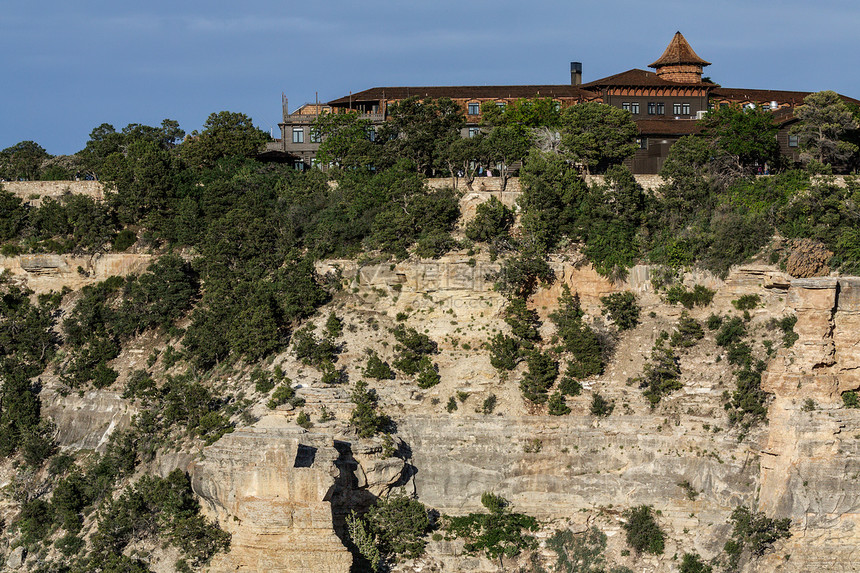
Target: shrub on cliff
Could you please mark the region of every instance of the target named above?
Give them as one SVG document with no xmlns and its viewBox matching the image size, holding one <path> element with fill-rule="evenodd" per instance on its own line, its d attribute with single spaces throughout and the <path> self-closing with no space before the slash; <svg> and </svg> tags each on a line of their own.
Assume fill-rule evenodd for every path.
<svg viewBox="0 0 860 573">
<path fill-rule="evenodd" d="M 491 196 L 489 200 L 477 206 L 475 218 L 466 225 L 465 234 L 471 240 L 488 242 L 507 236 L 508 232 L 514 221 L 514 213 L 495 196 Z"/>
<path fill-rule="evenodd" d="M 683 556 L 680 568 L 678 573 L 712 573 L 713 567 L 704 562 L 697 553 L 685 553 Z"/>
<path fill-rule="evenodd" d="M 731 539 L 725 544 L 724 549 L 728 556 L 728 562 L 729 570 L 736 571 L 744 553 L 748 552 L 753 558 L 759 557 L 771 549 L 777 540 L 791 536 L 790 530 L 791 518 L 774 519 L 769 518 L 762 512 L 758 512 L 743 506 L 737 506 L 729 519 L 733 526 Z"/>
<path fill-rule="evenodd" d="M 671 335 L 670 342 L 671 346 L 676 347 L 688 348 L 693 346 L 704 337 L 704 331 L 700 323 L 688 315 L 686 311 L 683 311 L 677 325 L 677 330 Z"/>
<path fill-rule="evenodd" d="M 550 319 L 557 327 L 558 335 L 562 342 L 564 350 L 571 353 L 574 359 L 569 365 L 565 374 L 569 377 L 578 380 L 602 373 L 604 368 L 603 353 L 604 348 L 599 337 L 582 319 L 584 313 L 581 309 L 578 294 L 572 295 L 567 285 L 563 285 L 558 309 L 550 315 Z"/>
<path fill-rule="evenodd" d="M 490 362 L 493 367 L 499 370 L 506 371 L 513 370 L 520 361 L 522 357 L 521 349 L 519 340 L 508 336 L 498 332 L 488 343 L 490 354 Z"/>
<path fill-rule="evenodd" d="M 538 523 L 535 518 L 511 511 L 509 500 L 486 491 L 481 498 L 482 505 L 487 509 L 489 513 L 472 513 L 464 516 L 448 517 L 445 529 L 448 534 L 467 539 L 463 550 L 468 554 L 482 553 L 489 559 L 499 559 L 500 568 L 504 568 L 503 557 L 514 557 L 523 551 L 536 547 L 537 543 L 533 536 L 527 533 L 538 530 Z"/>
<path fill-rule="evenodd" d="M 350 417 L 350 424 L 355 430 L 359 437 L 368 438 L 382 431 L 391 424 L 390 418 L 378 410 L 378 397 L 374 389 L 368 387 L 366 381 L 360 380 L 356 383 L 351 396 L 351 401 L 356 405 Z"/>
<path fill-rule="evenodd" d="M 379 498 L 364 516 L 371 532 L 376 538 L 383 555 L 413 559 L 421 556 L 424 552 L 426 544 L 425 536 L 430 527 L 427 509 L 422 503 L 401 493 L 397 493 L 385 498 Z"/>
<path fill-rule="evenodd" d="M 293 350 L 297 358 L 305 364 L 314 366 L 318 368 L 322 368 L 323 364 L 334 362 L 337 358 L 337 354 L 339 350 L 330 337 L 325 336 L 318 340 L 314 333 L 312 325 L 308 325 L 294 333 L 292 342 Z"/>
<path fill-rule="evenodd" d="M 520 387 L 523 397 L 536 404 L 542 404 L 546 402 L 549 390 L 555 382 L 559 372 L 558 364 L 550 354 L 538 351 L 534 351 L 529 355 L 528 362 L 528 369 L 520 383 Z"/>
<path fill-rule="evenodd" d="M 397 353 L 393 365 L 397 369 L 408 375 L 414 375 L 422 370 L 422 357 L 437 353 L 438 349 L 437 344 L 425 334 L 419 333 L 416 329 L 399 324 L 391 331 L 398 343 L 395 348 Z"/>
<path fill-rule="evenodd" d="M 636 303 L 636 299 L 635 294 L 629 291 L 614 293 L 600 298 L 601 302 L 604 307 L 602 313 L 609 316 L 619 330 L 622 331 L 634 328 L 639 322 L 640 307 Z"/>
<path fill-rule="evenodd" d="M 623 515 L 627 521 L 622 525 L 626 532 L 626 538 L 628 545 L 638 553 L 650 553 L 656 555 L 663 554 L 665 542 L 665 534 L 656 522 L 651 506 L 643 505 L 625 511 Z"/>
<path fill-rule="evenodd" d="M 539 284 L 547 285 L 553 281 L 556 275 L 546 260 L 546 254 L 539 245 L 527 241 L 520 245 L 519 256 L 507 258 L 503 263 L 501 269 L 495 277 L 495 289 L 511 300 L 516 297 L 526 299 L 534 293 Z"/>
<path fill-rule="evenodd" d="M 649 361 L 645 364 L 642 376 L 636 379 L 645 396 L 649 401 L 652 408 L 658 404 L 663 396 L 681 388 L 682 384 L 680 380 L 681 376 L 679 361 L 673 350 L 663 345 L 666 335 L 664 331 L 663 336 L 659 337 L 653 348 Z"/>
<path fill-rule="evenodd" d="M 395 375 L 388 363 L 382 360 L 376 352 L 372 350 L 367 350 L 368 357 L 364 372 L 367 377 L 379 380 L 385 380 L 394 379 Z"/>
</svg>

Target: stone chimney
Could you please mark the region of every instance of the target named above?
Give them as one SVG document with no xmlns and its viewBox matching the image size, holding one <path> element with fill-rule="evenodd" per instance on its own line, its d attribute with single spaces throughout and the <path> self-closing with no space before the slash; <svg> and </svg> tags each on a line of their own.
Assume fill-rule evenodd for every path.
<svg viewBox="0 0 860 573">
<path fill-rule="evenodd" d="M 571 62 L 570 66 L 571 80 L 571 85 L 576 86 L 582 83 L 582 62 Z"/>
</svg>

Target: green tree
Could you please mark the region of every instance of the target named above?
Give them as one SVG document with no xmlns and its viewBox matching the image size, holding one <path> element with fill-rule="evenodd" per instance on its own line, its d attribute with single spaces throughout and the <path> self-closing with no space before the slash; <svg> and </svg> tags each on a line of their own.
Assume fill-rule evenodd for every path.
<svg viewBox="0 0 860 573">
<path fill-rule="evenodd" d="M 625 511 L 624 516 L 627 521 L 622 525 L 626 532 L 626 538 L 628 545 L 638 553 L 644 552 L 658 555 L 664 553 L 665 535 L 655 520 L 651 506 L 643 505 Z"/>
<path fill-rule="evenodd" d="M 603 345 L 597 335 L 582 319 L 584 312 L 582 311 L 578 294 L 571 294 L 569 287 L 565 283 L 558 301 L 558 309 L 550 314 L 549 318 L 555 324 L 564 349 L 572 354 L 574 359 L 569 365 L 566 372 L 566 376 L 575 380 L 580 380 L 603 372 L 604 362 L 602 357 L 603 351 Z"/>
<path fill-rule="evenodd" d="M 169 152 L 162 149 L 154 142 L 141 139 L 129 144 L 124 155 L 116 154 L 112 155 L 103 168 L 103 177 L 110 180 L 108 187 L 108 201 L 116 211 L 120 221 L 125 224 L 142 224 L 150 228 L 163 230 L 165 218 L 175 196 L 175 187 L 178 176 L 178 170 Z"/>
<path fill-rule="evenodd" d="M 33 141 L 23 141 L 0 151 L 0 175 L 9 179 L 39 180 L 43 163 L 51 157 L 39 144 Z"/>
<path fill-rule="evenodd" d="M 437 144 L 439 140 L 451 141 L 465 124 L 465 118 L 462 108 L 448 97 L 436 100 L 429 98 L 422 100 L 415 96 L 397 102 L 389 106 L 387 112 L 387 120 L 378 130 L 378 138 L 384 142 L 385 153 L 393 158 L 405 158 L 412 162 L 419 174 L 432 174 L 439 168 L 444 168 L 445 163 L 444 158 L 440 156 Z"/>
<path fill-rule="evenodd" d="M 521 163 L 528 154 L 531 147 L 531 139 L 529 131 L 523 126 L 514 124 L 494 127 L 482 141 L 482 145 L 486 146 L 486 157 L 489 166 L 498 171 L 502 182 L 501 189 L 505 191 L 512 166 Z"/>
<path fill-rule="evenodd" d="M 559 103 L 549 98 L 536 98 L 528 99 L 522 98 L 509 103 L 502 107 L 493 102 L 485 102 L 481 107 L 481 116 L 482 124 L 489 126 L 508 126 L 517 125 L 532 129 L 541 127 L 560 128 L 562 121 L 562 115 Z"/>
<path fill-rule="evenodd" d="M 179 126 L 177 121 L 169 119 L 164 119 L 160 127 L 156 127 L 133 123 L 126 126 L 122 131 L 127 145 L 137 141 L 147 141 L 157 145 L 161 149 L 169 150 L 175 148 L 184 137 L 186 133 Z"/>
<path fill-rule="evenodd" d="M 559 155 L 532 150 L 526 160 L 520 174 L 520 181 L 523 191 L 517 202 L 522 211 L 522 224 L 525 235 L 546 250 L 554 248 L 563 235 L 575 236 L 579 205 L 588 190 L 585 183 L 571 164 Z"/>
<path fill-rule="evenodd" d="M 613 293 L 600 299 L 603 306 L 602 314 L 609 316 L 619 330 L 622 331 L 634 328 L 639 322 L 639 317 L 641 309 L 636 303 L 636 298 L 634 293 L 629 291 Z"/>
<path fill-rule="evenodd" d="M 548 400 L 548 413 L 551 415 L 558 416 L 565 415 L 571 412 L 571 408 L 566 404 L 561 392 L 557 391 L 550 396 Z"/>
<path fill-rule="evenodd" d="M 371 121 L 361 117 L 356 111 L 347 113 L 326 113 L 319 115 L 315 121 L 313 128 L 319 136 L 321 140 L 317 155 L 320 162 L 329 164 L 346 169 L 367 169 L 376 165 L 378 161 L 380 150 L 379 145 L 371 141 L 369 135 L 373 126 Z"/>
<path fill-rule="evenodd" d="M 527 243 L 521 246 L 519 255 L 505 260 L 494 284 L 495 289 L 510 299 L 519 298 L 525 300 L 534 293 L 539 284 L 548 285 L 554 280 L 555 276 L 554 272 L 547 262 L 545 253 L 540 249 L 539 245 Z"/>
<path fill-rule="evenodd" d="M 366 381 L 360 380 L 356 383 L 351 396 L 351 401 L 356 405 L 350 417 L 350 424 L 356 431 L 359 437 L 369 438 L 383 431 L 391 422 L 388 416 L 378 411 L 377 403 L 378 397 L 374 389 L 368 387 Z"/>
<path fill-rule="evenodd" d="M 600 103 L 589 102 L 567 107 L 562 113 L 562 148 L 565 154 L 575 162 L 583 166 L 587 172 L 603 172 L 609 166 L 617 163 L 634 154 L 636 147 L 634 142 L 638 129 L 629 111 Z"/>
<path fill-rule="evenodd" d="M 804 104 L 795 108 L 795 115 L 800 121 L 790 131 L 799 137 L 799 145 L 803 152 L 801 158 L 807 161 L 814 160 L 820 164 L 843 165 L 858 153 L 858 145 L 846 139 L 848 133 L 859 128 L 857 118 L 838 94 L 832 91 L 823 91 L 808 95 L 804 100 Z"/>
<path fill-rule="evenodd" d="M 518 513 L 512 512 L 509 501 L 500 496 L 485 491 L 480 500 L 489 513 L 474 513 L 462 516 L 448 518 L 447 531 L 458 537 L 463 537 L 468 540 L 464 546 L 464 551 L 469 554 L 482 553 L 489 559 L 499 559 L 500 568 L 504 568 L 503 558 L 519 555 L 522 551 L 536 547 L 538 542 L 526 532 L 535 532 L 538 528 L 538 523 L 535 518 Z"/>
<path fill-rule="evenodd" d="M 18 238 L 27 218 L 27 209 L 23 204 L 23 200 L 0 186 L 0 242 Z"/>
<path fill-rule="evenodd" d="M 487 135 L 480 133 L 474 136 L 465 138 L 456 133 L 448 140 L 439 140 L 440 149 L 439 154 L 440 160 L 450 173 L 453 179 L 461 177 L 465 180 L 466 187 L 471 190 L 472 185 L 479 170 L 489 165 L 489 150 L 486 143 Z"/>
<path fill-rule="evenodd" d="M 425 536 L 430 527 L 427 509 L 422 503 L 399 492 L 386 498 L 379 498 L 364 516 L 383 553 L 412 560 L 424 554 L 426 543 Z"/>
<path fill-rule="evenodd" d="M 88 174 L 98 180 L 101 174 L 104 163 L 111 154 L 121 152 L 125 141 L 124 136 L 116 131 L 113 125 L 107 123 L 103 123 L 92 130 L 88 140 L 84 149 L 78 152 L 85 170 Z"/>
<path fill-rule="evenodd" d="M 776 137 L 778 128 L 773 118 L 773 113 L 758 107 L 744 108 L 734 105 L 713 110 L 698 122 L 702 127 L 702 136 L 708 140 L 713 154 L 727 154 L 734 158 L 740 168 L 751 173 L 756 165 L 763 168 L 766 164 L 774 169 L 779 164 L 779 147 Z"/>
<path fill-rule="evenodd" d="M 713 568 L 702 560 L 701 556 L 696 553 L 684 553 L 679 573 L 712 573 Z"/>
<path fill-rule="evenodd" d="M 529 356 L 527 361 L 528 369 L 523 378 L 520 384 L 520 389 L 524 397 L 533 403 L 538 404 L 542 404 L 546 402 L 548 397 L 548 392 L 557 379 L 559 371 L 557 362 L 549 353 L 545 353 L 538 351 L 534 351 Z"/>
<path fill-rule="evenodd" d="M 791 522 L 790 518 L 777 519 L 769 518 L 762 512 L 758 512 L 744 506 L 738 506 L 732 513 L 730 521 L 733 525 L 731 539 L 725 543 L 724 550 L 729 556 L 729 571 L 735 571 L 744 552 L 748 552 L 752 557 L 759 557 L 771 549 L 777 540 L 791 536 L 790 528 Z"/>
<path fill-rule="evenodd" d="M 514 222 L 514 213 L 495 196 L 491 196 L 490 199 L 477 206 L 475 217 L 466 225 L 465 234 L 471 240 L 476 241 L 491 242 L 496 239 L 507 237 L 510 229 Z"/>
<path fill-rule="evenodd" d="M 268 134 L 254 126 L 251 118 L 242 113 L 225 111 L 210 114 L 204 124 L 201 132 L 194 131 L 191 135 L 181 146 L 180 154 L 189 165 L 196 167 L 212 167 L 219 159 L 227 157 L 254 157 L 265 143 L 270 139 Z"/>
</svg>

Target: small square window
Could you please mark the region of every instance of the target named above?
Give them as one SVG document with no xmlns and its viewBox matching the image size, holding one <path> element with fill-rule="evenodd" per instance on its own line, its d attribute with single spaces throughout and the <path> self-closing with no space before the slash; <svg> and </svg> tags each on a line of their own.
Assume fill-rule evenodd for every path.
<svg viewBox="0 0 860 573">
<path fill-rule="evenodd" d="M 788 143 L 789 147 L 798 147 L 799 145 L 799 136 L 795 135 L 789 135 L 788 139 Z"/>
<path fill-rule="evenodd" d="M 673 115 L 681 115 L 682 111 L 682 105 L 679 103 L 674 103 L 673 106 Z"/>
<path fill-rule="evenodd" d="M 665 103 L 660 102 L 656 103 L 656 112 L 654 112 L 658 115 L 664 115 L 665 113 L 665 108 L 664 104 Z"/>
<path fill-rule="evenodd" d="M 683 103 L 682 106 L 682 115 L 690 115 L 691 111 L 691 107 L 689 103 Z"/>
<path fill-rule="evenodd" d="M 501 102 L 496 102 L 497 107 L 503 110 L 506 108 L 507 103 L 503 101 L 499 101 Z"/>
<path fill-rule="evenodd" d="M 637 147 L 640 149 L 647 149 L 647 138 L 637 138 L 636 141 Z"/>
<path fill-rule="evenodd" d="M 476 127 L 469 127 L 468 130 L 468 137 L 470 138 L 475 137 L 480 134 L 480 128 Z"/>
<path fill-rule="evenodd" d="M 623 102 L 622 105 L 622 109 L 625 110 L 630 111 L 630 103 L 628 102 Z"/>
<path fill-rule="evenodd" d="M 321 137 L 318 129 L 315 128 L 311 128 L 309 134 L 309 138 L 311 143 L 320 143 L 321 141 Z"/>
<path fill-rule="evenodd" d="M 632 102 L 630 105 L 630 110 L 631 114 L 633 114 L 638 115 L 640 112 L 639 102 Z"/>
<path fill-rule="evenodd" d="M 304 132 L 303 128 L 299 127 L 297 128 L 293 128 L 292 133 L 292 143 L 304 143 Z"/>
<path fill-rule="evenodd" d="M 468 115 L 479 115 L 480 111 L 480 104 L 478 103 L 468 103 Z"/>
</svg>

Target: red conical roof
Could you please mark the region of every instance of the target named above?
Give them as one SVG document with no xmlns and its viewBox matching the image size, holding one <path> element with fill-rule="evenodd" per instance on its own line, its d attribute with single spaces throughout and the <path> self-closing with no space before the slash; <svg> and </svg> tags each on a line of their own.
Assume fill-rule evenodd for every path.
<svg viewBox="0 0 860 573">
<path fill-rule="evenodd" d="M 657 68 L 668 65 L 679 65 L 690 64 L 704 66 L 710 65 L 710 62 L 705 61 L 697 55 L 682 34 L 678 30 L 660 58 L 647 67 Z"/>
</svg>

